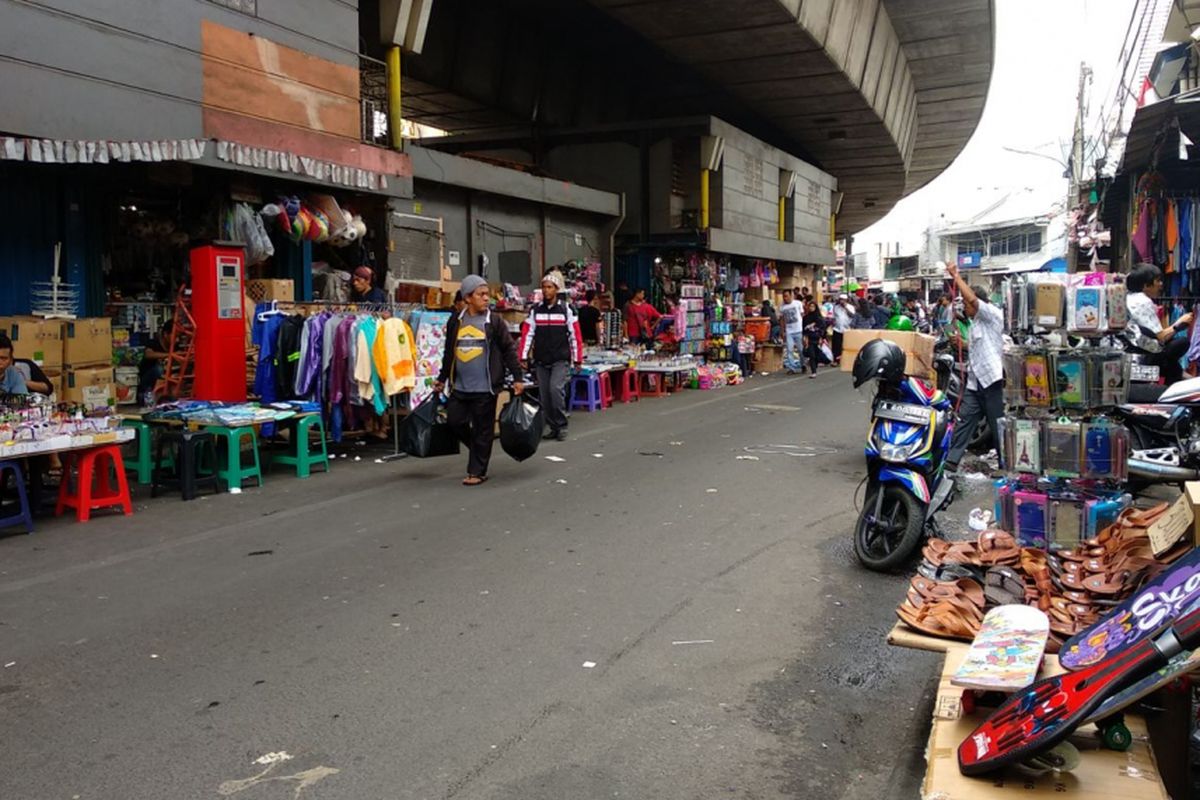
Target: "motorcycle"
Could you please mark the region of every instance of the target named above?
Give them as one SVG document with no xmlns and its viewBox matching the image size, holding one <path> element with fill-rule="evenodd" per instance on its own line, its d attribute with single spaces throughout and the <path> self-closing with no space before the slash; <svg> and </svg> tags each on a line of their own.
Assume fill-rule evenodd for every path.
<svg viewBox="0 0 1200 800">
<path fill-rule="evenodd" d="M 853 368 L 855 389 L 872 380 L 877 385 L 865 454 L 868 470 L 866 497 L 855 526 L 854 549 L 858 560 L 869 569 L 889 572 L 905 563 L 918 549 L 927 531 L 937 532 L 933 516 L 952 501 L 953 481 L 942 470 L 950 445 L 954 414 L 949 397 L 935 386 L 905 374 L 905 354 L 896 344 L 886 340 L 873 340 L 860 349 Z M 937 359 L 938 380 L 947 379 L 954 360 L 945 354 Z"/>
<path fill-rule="evenodd" d="M 1154 403 L 1128 403 L 1113 409 L 1113 415 L 1130 431 L 1131 445 L 1128 470 L 1131 482 L 1144 484 L 1179 483 L 1200 479 L 1200 378 L 1191 378 L 1176 383 L 1166 388 Z"/>
</svg>

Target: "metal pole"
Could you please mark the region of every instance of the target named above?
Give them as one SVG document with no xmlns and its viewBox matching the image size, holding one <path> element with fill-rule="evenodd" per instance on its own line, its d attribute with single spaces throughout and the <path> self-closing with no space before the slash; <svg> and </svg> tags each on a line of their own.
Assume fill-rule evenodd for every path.
<svg viewBox="0 0 1200 800">
<path fill-rule="evenodd" d="M 403 150 L 402 109 L 401 47 L 393 46 L 388 49 L 387 58 L 388 121 L 389 140 L 392 149 Z"/>
</svg>

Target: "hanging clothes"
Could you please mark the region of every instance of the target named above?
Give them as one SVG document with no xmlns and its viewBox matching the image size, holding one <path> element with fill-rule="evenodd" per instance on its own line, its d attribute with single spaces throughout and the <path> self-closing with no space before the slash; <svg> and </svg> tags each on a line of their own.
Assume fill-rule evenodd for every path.
<svg viewBox="0 0 1200 800">
<path fill-rule="evenodd" d="M 1131 240 L 1137 259 L 1141 262 L 1148 262 L 1152 260 L 1152 253 L 1150 245 L 1151 216 L 1150 201 L 1146 198 L 1142 198 L 1135 220 Z"/>
<path fill-rule="evenodd" d="M 380 375 L 376 369 L 374 360 L 372 356 L 378 332 L 377 324 L 373 317 L 364 317 L 361 322 L 356 347 L 356 356 L 354 378 L 358 382 L 360 395 L 364 401 L 372 403 L 377 414 L 382 415 L 386 409 L 386 396 L 384 392 Z"/>
<path fill-rule="evenodd" d="M 304 316 L 298 315 L 290 315 L 279 325 L 274 359 L 275 371 L 276 398 L 280 400 L 291 399 L 295 397 L 294 385 L 303 337 Z"/>
<path fill-rule="evenodd" d="M 404 321 L 395 317 L 384 320 L 378 328 L 376 339 L 372 352 L 375 368 L 381 379 L 384 392 L 389 397 L 403 391 L 412 389 L 416 384 L 414 337 L 410 328 Z"/>
</svg>

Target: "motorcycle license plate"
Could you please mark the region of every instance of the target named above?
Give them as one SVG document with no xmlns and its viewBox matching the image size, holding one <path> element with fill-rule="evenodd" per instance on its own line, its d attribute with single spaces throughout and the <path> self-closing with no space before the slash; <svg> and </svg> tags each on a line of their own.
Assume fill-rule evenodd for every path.
<svg viewBox="0 0 1200 800">
<path fill-rule="evenodd" d="M 874 417 L 912 424 L 929 424 L 931 419 L 931 409 L 927 407 L 913 404 L 890 401 L 881 401 L 876 409 Z"/>
<path fill-rule="evenodd" d="M 1158 366 L 1154 365 L 1142 364 L 1135 363 L 1131 365 L 1130 381 L 1145 382 L 1154 382 L 1158 380 L 1160 375 Z"/>
</svg>

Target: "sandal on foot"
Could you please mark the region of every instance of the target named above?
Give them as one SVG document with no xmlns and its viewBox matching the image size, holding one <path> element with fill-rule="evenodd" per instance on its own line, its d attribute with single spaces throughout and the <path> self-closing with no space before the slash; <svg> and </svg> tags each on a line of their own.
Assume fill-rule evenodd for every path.
<svg viewBox="0 0 1200 800">
<path fill-rule="evenodd" d="M 467 486 L 477 486 L 483 484 L 488 480 L 487 476 L 475 476 L 469 475 L 462 481 L 462 485 Z"/>
</svg>

